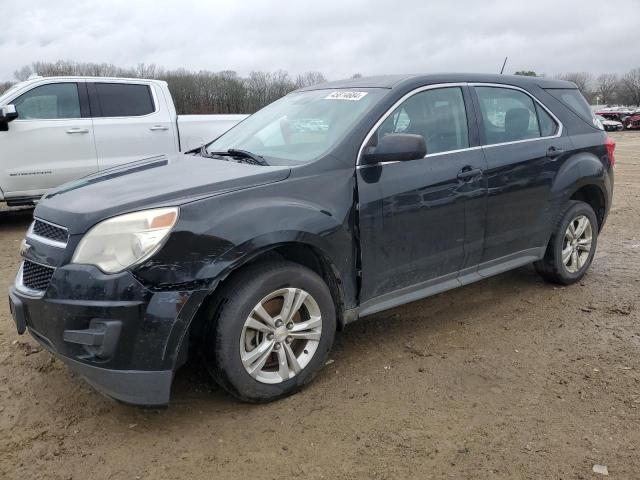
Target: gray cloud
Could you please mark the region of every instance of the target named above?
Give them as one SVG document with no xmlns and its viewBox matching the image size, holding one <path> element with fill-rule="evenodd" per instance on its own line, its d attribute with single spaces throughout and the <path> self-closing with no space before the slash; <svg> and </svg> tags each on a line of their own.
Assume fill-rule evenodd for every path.
<svg viewBox="0 0 640 480">
<path fill-rule="evenodd" d="M 565 71 L 622 72 L 640 66 L 638 31 L 640 24 L 640 1 L 620 0 L 612 4 L 599 0 L 538 0 L 534 2 L 502 0 L 433 2 L 427 0 L 381 1 L 347 0 L 301 1 L 194 1 L 103 0 L 99 2 L 82 2 L 67 0 L 24 0 L 16 3 L 4 0 L 2 4 L 3 32 L 0 38 L 0 79 L 12 79 L 15 69 L 36 60 L 51 61 L 61 59 L 132 66 L 140 62 L 171 68 L 235 70 L 242 74 L 255 70 L 286 70 L 293 74 L 314 70 L 321 71 L 330 79 L 346 77 L 358 72 L 366 75 L 384 73 L 452 71 L 494 72 L 499 69 L 505 55 L 509 55 L 508 72 L 524 69 L 552 74 Z"/>
</svg>

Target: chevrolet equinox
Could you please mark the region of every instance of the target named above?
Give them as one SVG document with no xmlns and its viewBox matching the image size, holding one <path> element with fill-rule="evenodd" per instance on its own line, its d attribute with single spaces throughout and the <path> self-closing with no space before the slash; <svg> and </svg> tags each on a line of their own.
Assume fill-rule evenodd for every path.
<svg viewBox="0 0 640 480">
<path fill-rule="evenodd" d="M 544 280 L 565 286 L 580 280 L 590 265 L 612 201 L 614 146 L 575 85 L 565 81 L 502 75 L 445 74 L 371 77 L 325 84 L 298 90 L 267 106 L 210 143 L 189 153 L 150 158 L 94 174 L 48 192 L 39 202 L 21 250 L 22 262 L 8 296 L 18 332 L 29 334 L 104 394 L 128 404 L 167 405 L 175 372 L 191 354 L 200 354 L 212 377 L 231 394 L 244 401 L 265 402 L 291 394 L 309 382 L 327 360 L 335 332 L 356 319 L 532 263 Z"/>
</svg>

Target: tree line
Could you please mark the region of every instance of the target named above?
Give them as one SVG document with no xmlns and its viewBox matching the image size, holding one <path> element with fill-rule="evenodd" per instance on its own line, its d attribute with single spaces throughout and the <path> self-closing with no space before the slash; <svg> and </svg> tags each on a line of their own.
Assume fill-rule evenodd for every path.
<svg viewBox="0 0 640 480">
<path fill-rule="evenodd" d="M 572 72 L 556 75 L 555 78 L 571 81 L 576 84 L 591 105 L 617 105 L 640 106 L 640 68 L 635 68 L 624 74 L 620 75 L 613 73 L 606 73 L 596 76 L 587 72 Z M 533 71 L 518 71 L 515 75 L 542 76 Z"/>
<path fill-rule="evenodd" d="M 148 78 L 163 80 L 167 82 L 179 114 L 205 114 L 252 113 L 292 91 L 298 88 L 319 84 L 328 81 L 321 72 L 310 72 L 292 77 L 286 71 L 280 70 L 273 72 L 254 71 L 244 77 L 231 70 L 216 72 L 206 70 L 190 71 L 185 69 L 167 70 L 153 64 L 149 65 L 142 63 L 132 68 L 124 68 L 105 63 L 90 63 L 59 60 L 55 62 L 35 62 L 16 71 L 14 75 L 17 81 L 25 80 L 35 74 L 46 76 L 62 76 L 67 75 Z M 554 77 L 571 81 L 577 85 L 591 104 L 601 104 L 640 105 L 640 68 L 635 68 L 622 75 L 607 73 L 596 76 L 587 72 L 571 72 L 559 74 Z M 516 75 L 543 76 L 533 71 L 518 71 Z M 0 82 L 0 93 L 9 88 L 14 82 Z M 361 77 L 359 73 L 352 77 Z"/>
<path fill-rule="evenodd" d="M 167 82 L 177 110 L 178 114 L 207 114 L 252 113 L 296 89 L 321 83 L 328 81 L 321 72 L 308 72 L 292 78 L 286 71 L 281 70 L 270 72 L 254 71 L 244 78 L 233 71 L 212 72 L 205 70 L 195 72 L 184 69 L 168 70 L 152 65 L 140 64 L 133 68 L 124 68 L 105 63 L 88 63 L 69 61 L 35 62 L 16 71 L 14 75 L 17 81 L 27 80 L 31 75 L 52 76 L 86 76 L 143 78 L 163 80 Z M 2 82 L 0 86 L 0 93 L 11 86 L 13 82 Z"/>
</svg>

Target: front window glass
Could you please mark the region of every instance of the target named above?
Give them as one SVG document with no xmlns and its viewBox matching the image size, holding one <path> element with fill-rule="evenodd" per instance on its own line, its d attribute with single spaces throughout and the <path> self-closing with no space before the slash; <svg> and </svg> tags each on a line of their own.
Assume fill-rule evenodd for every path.
<svg viewBox="0 0 640 480">
<path fill-rule="evenodd" d="M 264 158 L 271 165 L 296 165 L 314 160 L 326 153 L 344 137 L 350 129 L 388 90 L 368 88 L 355 91 L 347 90 L 317 90 L 291 93 L 254 114 L 205 147 L 207 153 L 224 152 L 230 149 L 249 151 Z"/>
<path fill-rule="evenodd" d="M 541 136 L 534 102 L 530 96 L 518 90 L 496 87 L 475 87 L 479 99 L 487 145 L 536 138 Z"/>
<path fill-rule="evenodd" d="M 37 87 L 23 94 L 14 101 L 14 104 L 21 120 L 38 119 L 56 119 L 79 118 L 81 117 L 78 91 L 76 83 L 55 83 Z"/>
<path fill-rule="evenodd" d="M 370 141 L 369 146 L 375 146 L 385 135 L 395 133 L 417 134 L 424 137 L 428 154 L 464 149 L 469 147 L 467 118 L 462 91 L 459 87 L 442 88 L 425 90 L 414 95 L 401 104 L 380 126 Z"/>
</svg>

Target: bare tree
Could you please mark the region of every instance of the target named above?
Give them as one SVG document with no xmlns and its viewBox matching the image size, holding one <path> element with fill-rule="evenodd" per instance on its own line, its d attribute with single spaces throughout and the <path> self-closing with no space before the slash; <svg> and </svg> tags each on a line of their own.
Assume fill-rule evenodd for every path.
<svg viewBox="0 0 640 480">
<path fill-rule="evenodd" d="M 640 105 L 640 68 L 635 68 L 627 73 L 622 77 L 620 82 L 622 91 L 630 101 L 629 103 L 636 105 Z"/>
<path fill-rule="evenodd" d="M 618 78 L 616 74 L 602 74 L 596 79 L 595 92 L 598 97 L 600 102 L 606 104 L 612 103 L 614 101 L 616 92 L 618 85 Z"/>
<path fill-rule="evenodd" d="M 27 80 L 29 76 L 33 74 L 33 72 L 30 66 L 24 66 L 18 70 L 14 71 L 14 76 L 18 81 L 22 81 Z"/>
<path fill-rule="evenodd" d="M 295 83 L 296 88 L 301 88 L 320 84 L 328 82 L 323 74 L 319 72 L 307 72 L 302 75 L 298 76 Z"/>
<path fill-rule="evenodd" d="M 0 95 L 11 87 L 14 84 L 11 82 L 0 82 Z"/>
<path fill-rule="evenodd" d="M 575 83 L 584 96 L 590 101 L 592 97 L 592 93 L 590 88 L 593 78 L 591 74 L 586 72 L 570 72 L 558 75 L 557 78 Z"/>
<path fill-rule="evenodd" d="M 245 79 L 233 71 L 212 72 L 204 70 L 193 72 L 184 69 L 172 70 L 165 70 L 153 64 L 140 63 L 135 68 L 124 68 L 105 63 L 88 63 L 61 60 L 54 62 L 35 62 L 16 71 L 14 75 L 16 79 L 22 81 L 34 74 L 45 76 L 62 76 L 69 75 L 151 78 L 166 80 L 179 113 L 252 113 L 297 88 L 326 82 L 324 75 L 319 72 L 308 72 L 298 76 L 295 81 L 285 71 L 267 72 L 253 72 Z M 0 84 L 0 89 L 7 89 L 6 85 Z"/>
</svg>

